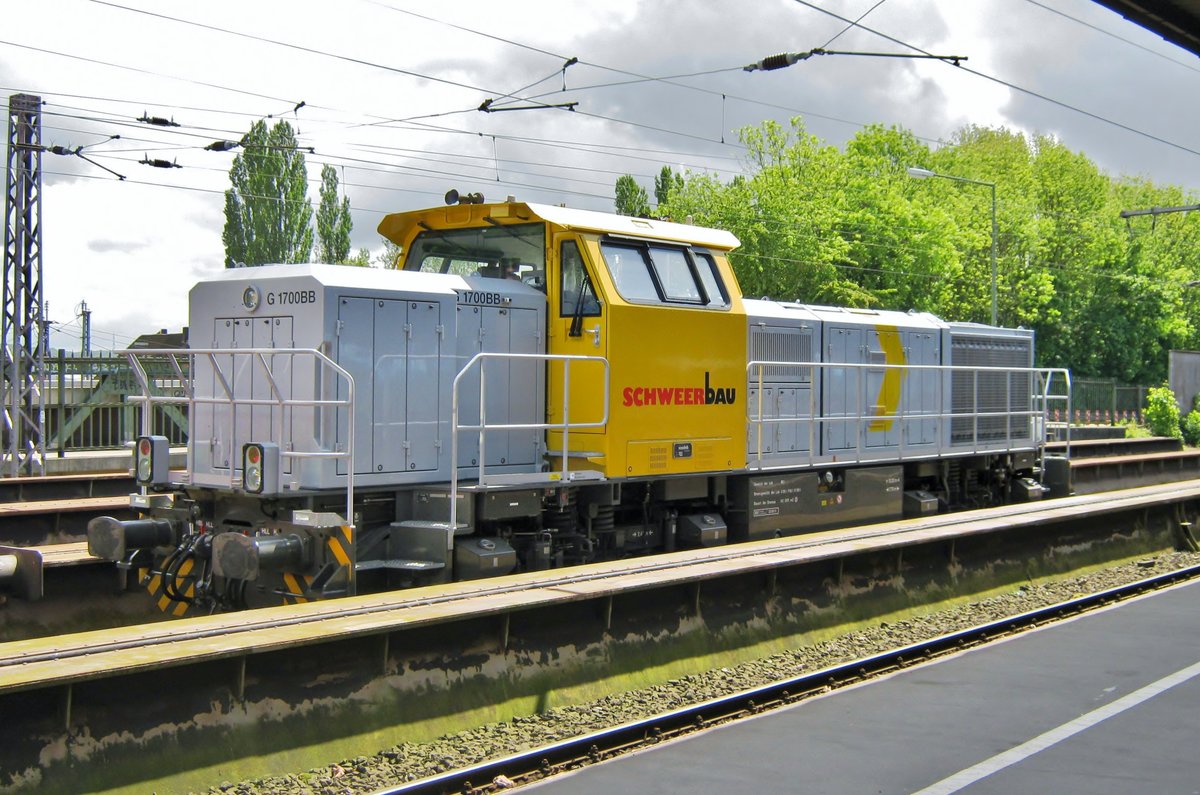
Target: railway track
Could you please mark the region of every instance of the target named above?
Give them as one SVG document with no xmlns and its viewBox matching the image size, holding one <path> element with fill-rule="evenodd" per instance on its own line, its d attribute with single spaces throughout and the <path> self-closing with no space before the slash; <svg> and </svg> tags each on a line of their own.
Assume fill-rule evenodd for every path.
<svg viewBox="0 0 1200 795">
<path fill-rule="evenodd" d="M 447 792 L 471 795 L 500 791 L 546 779 L 618 756 L 649 748 L 666 741 L 781 708 L 812 697 L 1049 624 L 1143 594 L 1200 578 L 1200 566 L 1190 566 L 902 647 L 656 715 L 430 777 L 377 789 L 373 795 L 442 795 Z"/>
<path fill-rule="evenodd" d="M 41 605 L 24 606 L 12 616 L 0 612 L 0 639 L 9 640 L 123 625 L 131 622 L 160 620 L 154 600 L 112 568 L 112 564 L 90 556 L 83 542 L 87 520 L 103 514 L 124 518 L 134 517 L 127 500 L 133 481 L 125 474 L 113 473 L 92 477 L 21 478 L 0 482 L 0 495 L 51 498 L 0 503 L 0 556 L 14 553 L 11 547 L 31 548 L 36 556 L 24 551 L 15 566 L 26 569 L 42 561 L 39 577 L 26 573 L 11 583 L 7 591 L 21 598 L 46 598 Z M 1115 487 L 1169 483 L 1189 477 L 1200 477 L 1200 450 L 1183 450 L 1177 439 L 1145 438 L 1053 443 L 1048 448 L 1053 487 L 1059 497 L 1069 492 L 1094 493 Z M 95 496 L 62 496 L 124 490 L 123 494 Z M 112 609 L 97 610 L 97 601 L 108 603 Z M 1052 459 L 1070 450 L 1071 459 Z M 30 543 L 51 538 L 57 543 Z M 0 578 L 0 595 L 5 590 Z"/>
</svg>

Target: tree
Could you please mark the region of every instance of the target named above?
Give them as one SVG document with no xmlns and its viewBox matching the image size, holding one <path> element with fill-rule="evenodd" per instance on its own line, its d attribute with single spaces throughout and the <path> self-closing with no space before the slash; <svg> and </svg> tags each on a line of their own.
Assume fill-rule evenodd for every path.
<svg viewBox="0 0 1200 795">
<path fill-rule="evenodd" d="M 395 269 L 399 267 L 401 263 L 402 250 L 400 246 L 387 239 L 383 239 L 384 249 L 373 261 L 378 266 L 387 269 Z"/>
<path fill-rule="evenodd" d="M 684 184 L 684 178 L 682 174 L 674 174 L 670 166 L 664 165 L 661 170 L 659 175 L 655 177 L 655 185 L 654 190 L 656 202 L 660 208 L 668 202 L 672 192 L 681 189 Z"/>
<path fill-rule="evenodd" d="M 648 194 L 635 180 L 632 175 L 625 174 L 617 179 L 615 187 L 615 206 L 617 214 L 639 217 L 649 217 L 650 213 Z"/>
<path fill-rule="evenodd" d="M 344 260 L 339 264 L 361 267 L 371 267 L 371 261 L 370 250 L 365 247 L 361 247 L 355 255 Z"/>
<path fill-rule="evenodd" d="M 223 235 L 227 268 L 275 263 L 307 262 L 310 258 L 313 242 L 312 209 L 307 197 L 307 175 L 304 156 L 288 123 L 281 120 L 269 129 L 264 120 L 255 122 L 241 142 L 243 152 L 235 157 L 230 172 L 231 187 L 225 194 L 225 225 Z"/>
<path fill-rule="evenodd" d="M 841 153 L 807 133 L 798 117 L 789 131 L 774 121 L 739 132 L 754 173 L 726 184 L 709 175 L 694 175 L 670 194 L 665 211 L 668 216 L 677 219 L 691 215 L 697 224 L 727 229 L 737 236 L 742 244 L 730 257 L 744 295 L 769 296 L 780 300 L 860 306 L 874 304 L 873 297 L 845 276 L 846 241 L 837 233 L 839 208 L 830 199 L 845 182 L 845 165 Z"/>
<path fill-rule="evenodd" d="M 726 182 L 710 174 L 677 175 L 665 166 L 655 180 L 658 215 L 726 229 L 741 241 L 729 257 L 745 295 L 843 306 L 926 310 L 949 320 L 988 322 L 991 308 L 992 183 L 995 187 L 998 313 L 1000 325 L 1035 329 L 1039 364 L 1067 368 L 1079 376 L 1116 378 L 1125 383 L 1158 383 L 1166 374 L 1166 350 L 1200 347 L 1200 211 L 1123 221 L 1120 210 L 1195 205 L 1200 197 L 1179 188 L 1106 174 L 1083 153 L 1071 151 L 1053 136 L 1024 134 L 1003 128 L 964 127 L 934 151 L 905 129 L 868 126 L 839 150 L 806 133 L 801 119 L 793 119 L 790 129 L 773 121 L 740 132 L 746 151 L 743 173 Z M 956 179 L 915 181 L 905 171 L 914 165 Z M 623 177 L 619 195 L 633 201 L 639 189 L 631 177 Z"/>
<path fill-rule="evenodd" d="M 318 259 L 323 262 L 332 263 L 348 263 L 350 248 L 350 234 L 352 227 L 349 198 L 344 196 L 339 202 L 337 170 L 331 165 L 325 164 L 322 169 L 321 176 L 320 203 L 316 214 L 318 245 Z"/>
</svg>

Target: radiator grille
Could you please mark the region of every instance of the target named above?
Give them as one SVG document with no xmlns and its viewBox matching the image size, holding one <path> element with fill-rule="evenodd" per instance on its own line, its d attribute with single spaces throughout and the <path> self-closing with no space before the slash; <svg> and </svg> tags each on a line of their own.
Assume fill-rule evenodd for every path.
<svg viewBox="0 0 1200 795">
<path fill-rule="evenodd" d="M 1026 440 L 1030 438 L 1030 424 L 1025 416 L 1016 413 L 1029 411 L 1032 405 L 1030 373 L 969 372 L 955 371 L 952 375 L 952 410 L 953 414 L 1001 413 L 1007 416 L 953 418 L 951 430 L 952 444 L 966 444 L 1013 440 Z M 952 363 L 959 367 L 988 367 L 1027 368 L 1031 366 L 1031 341 L 1022 339 L 1001 339 L 981 336 L 957 335 L 952 338 Z"/>
<path fill-rule="evenodd" d="M 813 362 L 812 341 L 811 329 L 770 327 L 756 327 L 751 329 L 750 348 L 750 360 L 757 361 Z M 763 367 L 762 372 L 762 381 L 774 383 L 812 383 L 812 368 L 804 367 Z M 758 368 L 753 368 L 750 373 L 750 382 L 756 382 L 759 377 Z"/>
</svg>

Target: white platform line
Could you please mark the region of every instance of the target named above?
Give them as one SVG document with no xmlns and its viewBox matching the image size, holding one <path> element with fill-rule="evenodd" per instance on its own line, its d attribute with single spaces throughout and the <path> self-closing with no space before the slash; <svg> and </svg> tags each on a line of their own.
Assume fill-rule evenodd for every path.
<svg viewBox="0 0 1200 795">
<path fill-rule="evenodd" d="M 950 795 L 999 771 L 1016 764 L 1105 720 L 1130 709 L 1174 687 L 1200 675 L 1200 661 L 1190 666 L 1139 689 L 1117 700 L 1048 731 L 1022 744 L 954 774 L 912 794 L 914 795 Z"/>
</svg>

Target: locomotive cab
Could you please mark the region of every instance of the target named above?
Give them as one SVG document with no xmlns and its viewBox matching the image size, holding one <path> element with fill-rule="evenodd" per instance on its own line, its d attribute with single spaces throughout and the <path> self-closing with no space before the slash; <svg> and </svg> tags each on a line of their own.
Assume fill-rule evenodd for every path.
<svg viewBox="0 0 1200 795">
<path fill-rule="evenodd" d="M 449 273 L 474 272 L 500 279 L 518 259 L 523 281 L 546 292 L 546 424 L 551 426 L 569 425 L 566 433 L 552 426 L 546 435 L 546 465 L 554 469 L 565 453 L 568 470 L 593 470 L 608 479 L 699 473 L 739 466 L 745 461 L 744 392 L 746 354 L 745 315 L 736 281 L 726 255 L 738 242 L 727 232 L 666 222 L 533 204 L 509 203 L 464 205 L 387 216 L 379 231 L 404 249 L 404 270 Z"/>
</svg>

